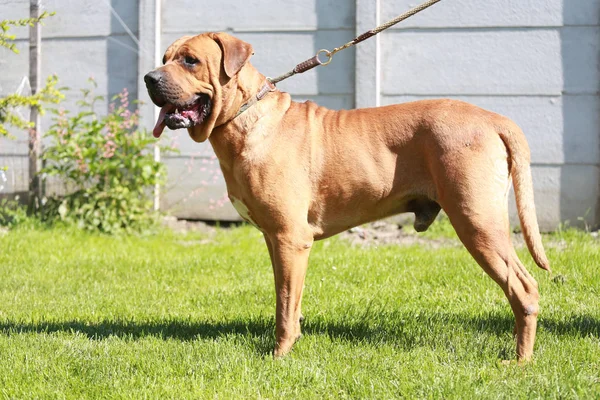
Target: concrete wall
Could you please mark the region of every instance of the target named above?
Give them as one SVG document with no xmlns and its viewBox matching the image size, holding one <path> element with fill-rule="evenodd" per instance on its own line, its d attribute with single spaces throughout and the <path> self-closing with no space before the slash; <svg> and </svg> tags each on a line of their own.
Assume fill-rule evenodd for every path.
<svg viewBox="0 0 600 400">
<path fill-rule="evenodd" d="M 333 63 L 280 83 L 279 88 L 290 92 L 298 100 L 310 99 L 335 109 L 380 105 L 434 97 L 459 98 L 511 117 L 525 130 L 531 147 L 538 214 L 543 228 L 552 229 L 565 219 L 575 223 L 583 216 L 592 224 L 600 220 L 598 205 L 600 174 L 600 71 L 600 0 L 497 0 L 482 2 L 455 0 L 440 3 L 384 33 L 336 55 Z M 114 0 L 47 0 L 44 7 L 58 14 L 44 24 L 43 74 L 58 73 L 63 83 L 77 91 L 91 74 L 98 80 L 100 94 L 111 95 L 126 87 L 144 101 L 149 101 L 139 77 L 157 64 L 167 46 L 179 36 L 207 31 L 227 31 L 253 44 L 256 53 L 251 62 L 268 76 L 277 76 L 322 48 L 330 49 L 419 3 L 412 0 L 288 0 L 223 0 L 217 3 L 199 0 L 168 0 L 157 10 L 155 0 L 124 1 Z M 163 158 L 169 169 L 169 184 L 162 196 L 162 207 L 181 217 L 231 219 L 237 215 L 224 199 L 225 187 L 209 145 L 192 143 L 185 132 L 175 131 L 164 135 L 178 144 L 181 154 Z M 22 135 L 18 141 L 0 141 L 0 165 L 12 164 L 7 191 L 23 190 L 26 186 L 26 143 Z M 27 30 L 18 30 L 22 53 L 15 57 L 0 49 L 0 94 L 12 91 L 27 72 Z M 28 0 L 0 0 L 1 18 L 20 18 L 28 15 Z M 156 109 L 148 103 L 143 110 L 145 125 L 151 129 Z M 111 5 L 140 42 L 140 51 L 107 4 Z"/>
</svg>

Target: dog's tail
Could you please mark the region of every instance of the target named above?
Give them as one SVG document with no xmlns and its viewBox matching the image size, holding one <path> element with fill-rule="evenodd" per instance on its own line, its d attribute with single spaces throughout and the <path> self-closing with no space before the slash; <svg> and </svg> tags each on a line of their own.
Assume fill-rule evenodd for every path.
<svg viewBox="0 0 600 400">
<path fill-rule="evenodd" d="M 510 173 L 512 177 L 518 213 L 523 234 L 525 241 L 533 259 L 539 267 L 550 272 L 550 266 L 543 247 L 535 209 L 533 187 L 530 164 L 530 151 L 524 134 L 520 128 L 514 123 L 511 120 L 509 125 L 504 124 L 503 129 L 499 129 L 499 134 L 505 145 L 508 151 Z"/>
</svg>

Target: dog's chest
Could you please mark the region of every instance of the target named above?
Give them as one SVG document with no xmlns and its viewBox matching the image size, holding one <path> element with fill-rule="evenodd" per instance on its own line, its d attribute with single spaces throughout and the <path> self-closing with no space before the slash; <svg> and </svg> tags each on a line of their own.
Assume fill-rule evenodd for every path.
<svg viewBox="0 0 600 400">
<path fill-rule="evenodd" d="M 230 195 L 229 197 L 233 206 L 241 217 L 247 222 L 251 224 L 257 228 L 260 229 L 260 228 L 257 223 L 253 220 L 250 212 L 248 208 L 242 201 L 235 197 Z"/>
</svg>

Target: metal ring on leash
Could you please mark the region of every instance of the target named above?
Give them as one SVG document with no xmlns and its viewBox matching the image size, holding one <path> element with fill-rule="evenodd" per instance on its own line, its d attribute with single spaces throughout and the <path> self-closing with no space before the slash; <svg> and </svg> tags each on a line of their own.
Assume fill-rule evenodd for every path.
<svg viewBox="0 0 600 400">
<path fill-rule="evenodd" d="M 316 54 L 317 59 L 322 66 L 328 65 L 332 60 L 333 55 L 329 50 L 325 49 L 320 49 Z M 322 53 L 325 53 L 325 55 L 328 59 L 324 62 L 319 59 L 319 55 Z"/>
</svg>

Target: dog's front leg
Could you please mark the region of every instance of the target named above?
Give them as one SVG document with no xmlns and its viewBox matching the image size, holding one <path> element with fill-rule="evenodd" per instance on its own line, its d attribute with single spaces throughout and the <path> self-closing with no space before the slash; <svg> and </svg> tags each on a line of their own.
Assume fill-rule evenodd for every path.
<svg viewBox="0 0 600 400">
<path fill-rule="evenodd" d="M 276 292 L 276 342 L 274 352 L 274 357 L 280 357 L 289 352 L 297 339 L 301 336 L 300 323 L 301 309 L 300 311 L 302 293 L 310 251 L 313 241 L 312 234 L 295 232 L 275 235 L 265 235 L 273 266 Z"/>
</svg>

